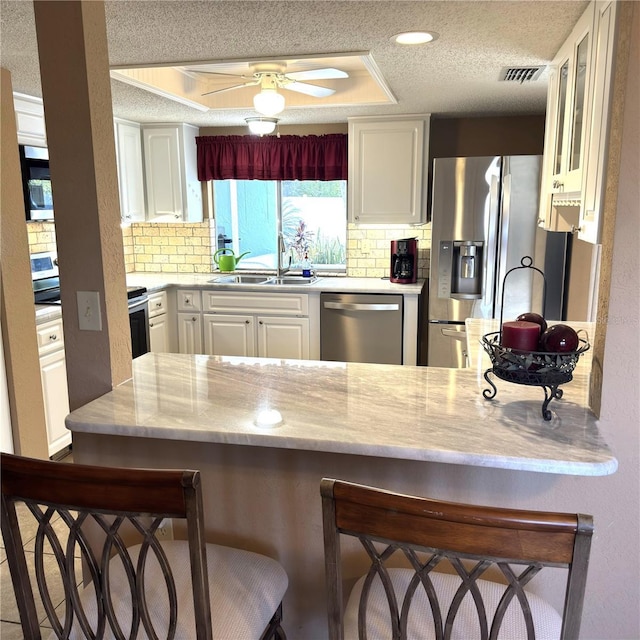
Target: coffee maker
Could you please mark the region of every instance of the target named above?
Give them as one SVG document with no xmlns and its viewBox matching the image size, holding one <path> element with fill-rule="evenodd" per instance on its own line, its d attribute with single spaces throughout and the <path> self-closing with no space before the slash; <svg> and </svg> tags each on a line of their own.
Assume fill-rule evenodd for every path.
<svg viewBox="0 0 640 640">
<path fill-rule="evenodd" d="M 405 238 L 407 239 L 391 240 L 391 253 L 390 282 L 403 284 L 414 283 L 417 281 L 417 258 L 418 260 L 417 238 Z"/>
</svg>

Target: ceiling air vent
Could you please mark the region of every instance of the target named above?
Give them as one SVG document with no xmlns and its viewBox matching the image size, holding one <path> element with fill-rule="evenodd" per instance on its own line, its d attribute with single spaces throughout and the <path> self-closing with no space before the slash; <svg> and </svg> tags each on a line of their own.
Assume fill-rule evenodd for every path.
<svg viewBox="0 0 640 640">
<path fill-rule="evenodd" d="M 545 68 L 544 66 L 536 66 L 532 67 L 504 67 L 501 71 L 499 80 L 502 81 L 522 83 L 537 80 L 540 75 Z"/>
</svg>

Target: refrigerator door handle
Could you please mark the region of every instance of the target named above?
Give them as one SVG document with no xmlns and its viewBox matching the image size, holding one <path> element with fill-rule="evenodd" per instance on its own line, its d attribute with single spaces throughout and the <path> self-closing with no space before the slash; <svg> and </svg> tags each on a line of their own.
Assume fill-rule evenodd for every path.
<svg viewBox="0 0 640 640">
<path fill-rule="evenodd" d="M 442 328 L 441 331 L 442 335 L 446 337 L 452 338 L 456 340 L 462 341 L 466 341 L 466 331 L 463 329 L 459 330 L 451 329 L 446 329 Z"/>
<path fill-rule="evenodd" d="M 510 231 L 511 197 L 511 173 L 503 176 L 503 192 L 501 218 L 500 230 L 501 230 L 498 247 L 498 263 L 499 267 L 496 274 L 496 279 L 495 316 L 497 317 L 497 311 L 500 310 L 501 317 L 503 311 L 502 307 L 503 285 L 508 265 L 508 235 Z"/>
<path fill-rule="evenodd" d="M 499 176 L 493 173 L 491 180 L 489 202 L 489 210 L 487 234 L 487 253 L 485 267 L 485 282 L 483 304 L 488 313 L 485 317 L 494 317 L 495 313 L 495 273 L 497 262 L 497 247 L 499 240 L 499 217 L 500 191 Z"/>
</svg>

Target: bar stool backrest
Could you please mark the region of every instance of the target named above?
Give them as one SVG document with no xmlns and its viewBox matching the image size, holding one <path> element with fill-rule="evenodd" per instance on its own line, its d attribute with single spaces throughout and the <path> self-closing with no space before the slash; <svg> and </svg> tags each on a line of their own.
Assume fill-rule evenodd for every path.
<svg viewBox="0 0 640 640">
<path fill-rule="evenodd" d="M 43 617 L 41 606 L 58 638 L 91 637 L 90 628 L 107 630 L 104 637 L 172 637 L 178 621 L 178 602 L 185 598 L 176 587 L 174 571 L 158 538 L 158 527 L 164 518 L 184 519 L 188 541 L 176 544 L 188 545 L 192 594 L 186 597 L 195 625 L 197 640 L 210 640 L 212 635 L 209 587 L 207 578 L 200 477 L 199 471 L 108 468 L 44 461 L 2 454 L 2 534 L 24 634 L 28 640 L 41 638 L 38 619 Z M 24 509 L 23 503 L 36 521 L 34 578 L 39 594 L 34 596 L 16 507 Z M 52 581 L 44 568 L 47 561 L 56 563 L 63 587 L 64 604 L 59 608 L 50 591 Z M 126 624 L 117 619 L 116 611 L 123 596 L 130 601 L 130 613 Z M 82 565 L 93 587 L 83 590 Z M 152 601 L 156 592 L 164 594 L 162 604 Z M 96 549 L 96 539 L 101 537 L 101 544 Z"/>
<path fill-rule="evenodd" d="M 443 502 L 325 478 L 321 483 L 330 640 L 383 638 L 397 640 L 460 638 L 464 640 L 509 638 L 528 639 L 553 637 L 565 640 L 578 640 L 593 527 L 591 515 L 516 510 Z M 563 569 L 566 579 L 564 606 L 561 615 L 547 602 L 524 588 L 536 575 L 550 567 Z M 345 607 L 343 603 L 343 579 L 354 579 L 353 572 L 343 578 L 341 544 L 342 537 L 356 538 L 366 552 L 368 570 L 353 587 Z M 353 560 L 354 544 L 349 543 L 349 559 Z"/>
</svg>

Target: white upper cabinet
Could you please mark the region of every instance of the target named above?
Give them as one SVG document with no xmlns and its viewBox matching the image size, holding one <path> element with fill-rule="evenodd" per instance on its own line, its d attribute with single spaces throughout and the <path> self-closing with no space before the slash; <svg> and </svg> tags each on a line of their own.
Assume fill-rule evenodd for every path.
<svg viewBox="0 0 640 640">
<path fill-rule="evenodd" d="M 18 143 L 31 146 L 45 147 L 47 143 L 46 138 L 46 134 L 43 103 L 42 99 L 14 92 L 14 108 L 15 112 Z"/>
<path fill-rule="evenodd" d="M 144 177 L 143 170 L 141 129 L 139 124 L 117 119 L 114 122 L 121 214 L 122 222 L 127 222 L 145 221 Z"/>
<path fill-rule="evenodd" d="M 550 74 L 545 132 L 544 160 L 540 204 L 539 225 L 548 230 L 577 232 L 581 239 L 594 243 L 599 242 L 599 214 L 602 202 L 602 183 L 606 158 L 608 115 L 611 93 L 612 58 L 614 50 L 616 1 L 594 2 L 590 3 L 552 63 Z"/>
<path fill-rule="evenodd" d="M 197 176 L 196 138 L 199 128 L 185 124 L 161 124 L 159 125 L 143 125 L 144 160 L 145 168 L 147 205 L 147 220 L 155 222 L 201 222 L 203 218 L 202 188 Z"/>
<path fill-rule="evenodd" d="M 402 117 L 376 118 L 349 118 L 349 221 L 356 224 L 423 224 L 427 218 L 427 165 L 430 115 L 413 115 Z"/>
<path fill-rule="evenodd" d="M 578 237 L 582 240 L 596 244 L 600 243 L 602 220 L 601 213 L 604 199 L 606 168 L 608 152 L 608 134 L 610 122 L 610 109 L 612 98 L 614 58 L 616 46 L 619 4 L 614 1 L 596 2 L 594 35 L 593 92 L 592 116 L 590 120 L 585 151 L 585 160 L 586 172 L 582 185 L 582 203 L 579 222 Z"/>
</svg>

